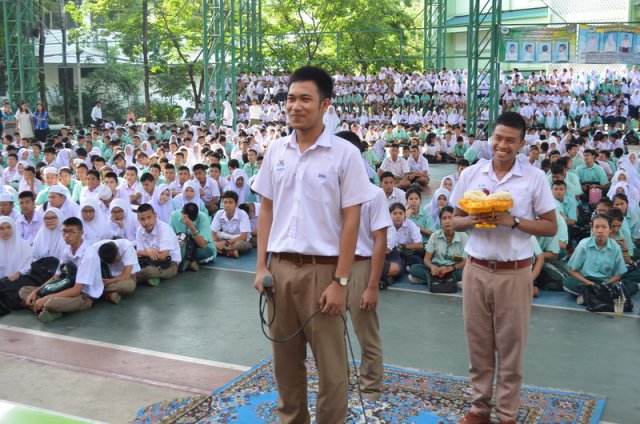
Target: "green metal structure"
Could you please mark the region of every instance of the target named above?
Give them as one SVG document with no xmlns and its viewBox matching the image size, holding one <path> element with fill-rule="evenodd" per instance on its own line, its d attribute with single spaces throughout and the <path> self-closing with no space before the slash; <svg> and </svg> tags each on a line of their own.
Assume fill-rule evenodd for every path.
<svg viewBox="0 0 640 424">
<path fill-rule="evenodd" d="M 38 71 L 35 46 L 37 39 L 38 18 L 34 6 L 34 0 L 0 0 L 2 7 L 3 29 L 6 72 L 5 78 L 7 89 L 8 100 L 15 105 L 20 100 L 28 100 L 34 106 L 38 98 Z"/>
<path fill-rule="evenodd" d="M 216 124 L 220 124 L 222 119 L 223 101 L 228 100 L 235 112 L 237 95 L 236 78 L 239 72 L 260 72 L 262 60 L 261 41 L 262 34 L 261 11 L 261 0 L 202 0 L 203 20 L 203 43 L 204 85 L 203 112 L 208 123 L 211 116 L 211 111 L 215 112 Z"/>
<path fill-rule="evenodd" d="M 436 70 L 442 69 L 445 65 L 446 37 L 447 0 L 424 0 L 423 17 L 424 21 L 423 42 L 423 70 L 437 69 Z"/>
<path fill-rule="evenodd" d="M 469 0 L 469 25 L 467 33 L 468 74 L 466 127 L 468 132 L 475 132 L 479 122 L 486 125 L 484 131 L 487 138 L 491 133 L 493 123 L 498 115 L 499 97 L 499 83 L 500 63 L 498 58 L 502 12 L 502 0 Z M 481 111 L 488 106 L 489 114 L 488 121 L 484 122 L 480 119 Z"/>
</svg>

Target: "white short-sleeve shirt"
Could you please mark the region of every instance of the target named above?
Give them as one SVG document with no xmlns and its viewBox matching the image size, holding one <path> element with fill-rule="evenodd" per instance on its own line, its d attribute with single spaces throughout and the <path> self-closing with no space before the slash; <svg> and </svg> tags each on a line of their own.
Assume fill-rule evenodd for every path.
<svg viewBox="0 0 640 424">
<path fill-rule="evenodd" d="M 392 192 L 390 196 L 386 197 L 387 203 L 387 207 L 389 207 L 395 203 L 400 203 L 404 205 L 406 208 L 406 192 L 400 188 L 394 187 Z"/>
<path fill-rule="evenodd" d="M 92 246 L 87 243 L 83 242 L 74 255 L 70 246 L 67 246 L 62 256 L 61 264 L 69 262 L 73 262 L 77 268 L 76 283 L 84 286 L 81 292 L 92 298 L 97 299 L 103 294 L 104 286 L 101 275 L 100 262 L 97 252 Z"/>
<path fill-rule="evenodd" d="M 138 259 L 134 243 L 131 241 L 124 239 L 118 239 L 116 240 L 104 240 L 94 243 L 93 246 L 98 252 L 100 246 L 106 243 L 115 243 L 118 249 L 121 260 L 115 264 L 108 264 L 111 274 L 116 277 L 122 274 L 125 266 L 132 266 L 131 274 L 139 272 L 141 270 Z"/>
<path fill-rule="evenodd" d="M 458 208 L 458 202 L 467 190 L 482 190 L 486 189 L 491 193 L 506 191 L 510 192 L 513 198 L 514 206 L 511 210 L 511 215 L 528 219 L 533 219 L 556 208 L 555 201 L 545 175 L 542 171 L 526 163 L 516 160 L 511 170 L 499 181 L 496 176 L 491 161 L 484 161 L 465 169 L 461 174 L 459 179 L 453 190 L 450 200 L 451 204 Z M 490 229 L 484 229 L 472 228 L 465 249 L 468 255 L 481 260 L 511 261 L 525 259 L 533 257 L 533 252 L 530 240 L 530 234 L 503 226 Z"/>
<path fill-rule="evenodd" d="M 143 227 L 139 227 L 136 233 L 136 244 L 138 250 L 143 250 L 149 248 L 149 247 L 157 249 L 159 251 L 169 251 L 172 262 L 179 263 L 182 261 L 179 243 L 176 235 L 168 224 L 163 222 L 164 221 L 157 220 L 156 224 L 151 232 L 147 232 Z"/>
<path fill-rule="evenodd" d="M 239 235 L 242 233 L 248 233 L 250 239 L 251 235 L 251 223 L 248 214 L 244 211 L 236 207 L 233 217 L 229 219 L 226 213 L 223 209 L 216 212 L 210 227 L 212 232 L 217 232 L 221 231 L 231 235 Z"/>
<path fill-rule="evenodd" d="M 273 221 L 267 248 L 268 252 L 293 252 L 310 255 L 337 256 L 339 251 L 342 217 L 342 209 L 364 203 L 373 197 L 374 191 L 361 189 L 370 185 L 359 150 L 350 143 L 334 135 L 326 126 L 323 132 L 313 145 L 301 154 L 296 138 L 296 131 L 291 135 L 275 141 L 266 153 L 261 169 L 252 186 L 253 190 L 262 196 L 273 201 Z"/>
<path fill-rule="evenodd" d="M 397 233 L 397 243 L 402 244 L 407 244 L 418 243 L 422 242 L 422 237 L 420 233 L 419 227 L 412 221 L 406 218 L 401 227 L 396 229 Z"/>
<path fill-rule="evenodd" d="M 424 156 L 420 155 L 417 161 L 411 156 L 407 161 L 410 172 L 418 172 L 420 173 L 425 172 L 429 173 L 429 165 L 428 161 Z"/>
<path fill-rule="evenodd" d="M 204 194 L 201 198 L 205 203 L 209 203 L 215 197 L 220 197 L 220 189 L 217 182 L 210 177 L 206 177 L 206 180 L 204 186 L 198 181 L 199 185 L 204 192 Z"/>
<path fill-rule="evenodd" d="M 372 234 L 375 231 L 386 228 L 392 225 L 385 194 L 383 190 L 372 185 L 372 188 L 376 194 L 372 200 L 363 204 L 361 208 L 360 226 L 359 229 L 355 254 L 359 256 L 370 257 L 373 255 L 374 241 Z"/>
<path fill-rule="evenodd" d="M 404 158 L 399 156 L 395 162 L 389 157 L 385 158 L 382 163 L 380 168 L 385 172 L 390 172 L 396 177 L 401 177 L 405 174 L 410 172 L 409 167 L 407 162 Z"/>
</svg>

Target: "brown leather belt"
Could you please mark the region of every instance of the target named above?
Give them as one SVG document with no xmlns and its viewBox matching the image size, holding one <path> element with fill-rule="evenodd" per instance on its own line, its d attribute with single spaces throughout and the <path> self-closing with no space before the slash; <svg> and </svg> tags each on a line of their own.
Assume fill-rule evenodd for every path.
<svg viewBox="0 0 640 424">
<path fill-rule="evenodd" d="M 338 260 L 338 256 L 328 256 L 306 255 L 297 253 L 283 252 L 278 253 L 274 251 L 273 255 L 278 259 L 299 264 L 337 264 Z M 358 256 L 353 257 L 355 261 L 360 261 L 372 259 L 370 257 Z"/>
<path fill-rule="evenodd" d="M 532 266 L 532 259 L 530 258 L 514 261 L 508 261 L 504 262 L 498 261 L 481 260 L 473 257 L 469 257 L 470 261 L 476 264 L 486 268 L 492 271 L 499 270 L 515 270 L 524 268 Z"/>
<path fill-rule="evenodd" d="M 300 265 L 305 264 L 331 264 L 335 265 L 338 261 L 338 256 L 325 256 L 307 255 L 296 253 L 284 252 L 279 253 L 272 253 L 275 257 L 281 260 L 295 263 Z"/>
</svg>

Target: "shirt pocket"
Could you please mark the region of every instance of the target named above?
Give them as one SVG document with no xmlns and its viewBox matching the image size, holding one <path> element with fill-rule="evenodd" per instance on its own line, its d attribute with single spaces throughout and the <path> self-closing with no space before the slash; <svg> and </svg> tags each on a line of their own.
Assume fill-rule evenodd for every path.
<svg viewBox="0 0 640 424">
<path fill-rule="evenodd" d="M 339 199 L 340 193 L 339 180 L 337 172 L 335 171 L 333 167 L 309 167 L 303 178 L 302 184 L 305 186 L 305 197 L 309 200 L 320 203 L 326 203 L 332 201 L 332 199 Z"/>
</svg>

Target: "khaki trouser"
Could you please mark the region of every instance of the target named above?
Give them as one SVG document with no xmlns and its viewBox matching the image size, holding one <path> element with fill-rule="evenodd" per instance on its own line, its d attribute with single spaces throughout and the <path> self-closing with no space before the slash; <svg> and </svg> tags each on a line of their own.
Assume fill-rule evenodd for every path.
<svg viewBox="0 0 640 424">
<path fill-rule="evenodd" d="M 43 310 L 51 312 L 65 313 L 85 310 L 90 308 L 93 303 L 92 299 L 83 292 L 81 295 L 72 297 L 55 297 L 47 301 L 44 305 Z M 38 287 L 32 286 L 24 286 L 19 291 L 19 296 L 22 301 L 26 301 L 29 296 L 34 290 L 38 289 Z"/>
<path fill-rule="evenodd" d="M 307 370 L 305 364 L 307 351 L 306 346 L 309 342 L 318 369 L 319 385 L 316 409 L 316 424 L 332 424 L 343 423 L 347 415 L 348 385 L 347 355 L 344 339 L 344 317 L 318 313 L 296 337 L 286 343 L 272 343 L 274 355 L 275 375 L 279 395 L 278 406 L 279 423 L 303 424 L 311 422 L 307 405 Z M 276 292 L 269 301 L 269 316 L 273 316 L 275 302 L 275 319 L 270 329 L 271 337 L 281 339 L 291 336 L 319 307 L 319 300 L 322 292 L 331 284 L 336 265 L 314 264 L 299 265 L 279 259 L 273 255 L 269 269 L 274 277 Z"/>
<path fill-rule="evenodd" d="M 237 241 L 231 245 L 231 249 L 233 249 L 237 250 L 240 254 L 245 253 L 251 250 L 252 248 L 251 241 L 239 240 Z"/>
<path fill-rule="evenodd" d="M 355 333 L 360 344 L 361 350 L 360 378 L 359 383 L 363 397 L 374 400 L 380 399 L 381 387 L 384 375 L 382 345 L 379 333 L 379 322 L 376 310 L 367 311 L 360 308 L 360 303 L 363 292 L 367 287 L 371 270 L 371 260 L 354 261 L 348 285 L 348 300 L 347 305 L 351 318 Z"/>
<path fill-rule="evenodd" d="M 134 291 L 136 287 L 136 282 L 135 277 L 131 277 L 130 279 L 124 280 L 108 285 L 103 288 L 105 293 L 111 292 L 115 292 L 121 295 L 127 295 Z"/>
<path fill-rule="evenodd" d="M 496 353 L 498 358 L 496 384 L 496 416 L 501 421 L 517 420 L 523 374 L 523 358 L 528 333 L 533 285 L 531 269 L 527 267 L 517 270 L 500 270 L 493 272 L 484 267 L 468 261 L 463 273 L 463 304 L 465 328 L 470 362 L 470 377 L 473 388 L 472 412 L 483 414 L 491 412 L 492 387 L 496 365 Z"/>
<path fill-rule="evenodd" d="M 175 277 L 178 272 L 178 268 L 176 263 L 172 262 L 171 267 L 164 269 L 154 266 L 147 266 L 143 268 L 136 274 L 136 278 L 138 282 L 147 282 L 151 278 L 159 278 L 163 280 L 169 279 Z"/>
</svg>

